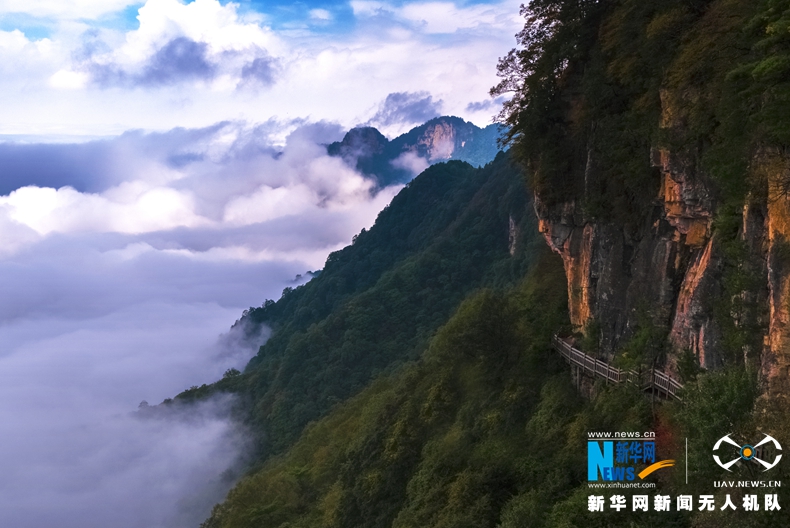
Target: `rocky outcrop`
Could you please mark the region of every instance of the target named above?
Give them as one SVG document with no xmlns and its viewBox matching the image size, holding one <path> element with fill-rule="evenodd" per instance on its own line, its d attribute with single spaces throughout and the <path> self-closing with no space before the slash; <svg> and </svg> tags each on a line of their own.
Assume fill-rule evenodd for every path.
<svg viewBox="0 0 790 528">
<path fill-rule="evenodd" d="M 515 221 L 512 215 L 509 216 L 508 239 L 508 250 L 510 255 L 513 256 L 515 255 L 519 231 Z"/>
<path fill-rule="evenodd" d="M 439 121 L 429 125 L 418 139 L 415 145 L 408 147 L 408 151 L 414 151 L 419 153 L 431 163 L 448 160 L 452 157 L 456 150 L 456 140 L 459 143 L 458 148 L 462 147 L 466 141 L 456 137 L 456 128 L 449 123 L 443 121 Z"/>
<path fill-rule="evenodd" d="M 702 367 L 711 368 L 721 364 L 721 358 L 716 349 L 717 341 L 720 337 L 710 309 L 712 303 L 719 292 L 718 284 L 719 274 L 716 260 L 713 256 L 714 239 L 710 237 L 702 251 L 696 251 L 684 275 L 683 281 L 674 304 L 674 313 L 669 332 L 669 339 L 675 350 L 690 350 L 695 356 Z"/>
<path fill-rule="evenodd" d="M 713 222 L 718 210 L 714 184 L 696 170 L 693 153 L 679 154 L 658 147 L 651 152 L 649 162 L 659 170 L 660 189 L 644 224 L 635 229 L 586 217 L 578 199 L 547 205 L 537 195 L 534 203 L 540 230 L 550 247 L 562 257 L 566 273 L 571 324 L 580 332 L 595 330 L 600 352 L 611 360 L 646 319 L 666 332 L 670 353 L 661 361 L 669 372 L 677 375 L 679 354 L 690 350 L 703 368 L 716 369 L 732 361 L 743 361 L 748 368 L 758 367 L 764 390 L 790 395 L 790 154 L 774 151 L 761 153 L 752 160 L 749 179 L 765 182 L 766 192 L 752 192 L 741 214 L 739 256 L 733 260 L 731 248 L 714 233 Z M 741 343 L 734 354 L 731 335 L 748 326 L 759 336 L 756 341 Z M 678 126 L 669 109 L 662 118 L 662 126 Z"/>
<path fill-rule="evenodd" d="M 722 336 L 714 321 L 711 303 L 720 293 L 721 271 L 711 224 L 716 204 L 707 182 L 696 171 L 691 156 L 681 156 L 664 149 L 653 149 L 647 162 L 659 170 L 660 188 L 646 223 L 636 230 L 587 218 L 575 201 L 546 206 L 536 197 L 535 206 L 540 228 L 550 247 L 562 257 L 566 272 L 571 323 L 580 331 L 585 333 L 593 320 L 600 351 L 610 359 L 633 335 L 640 321 L 647 321 L 659 328 L 664 328 L 674 351 L 690 350 L 704 368 L 715 368 L 724 362 L 716 346 Z M 675 120 L 668 110 L 662 118 L 663 127 L 674 126 Z M 665 367 L 671 372 L 676 370 L 675 355 L 669 355 Z"/>
<path fill-rule="evenodd" d="M 345 136 L 341 142 L 331 144 L 328 148 L 328 154 L 335 156 L 341 156 L 348 164 L 355 164 L 359 158 L 370 158 L 376 156 L 381 155 L 389 142 L 386 137 L 373 127 L 358 127 L 349 131 Z"/>
<path fill-rule="evenodd" d="M 790 158 L 784 153 L 774 151 L 763 154 L 762 164 L 764 176 L 768 183 L 767 214 L 765 220 L 765 231 L 767 235 L 767 269 L 769 322 L 761 364 L 762 379 L 768 380 L 768 389 L 776 394 L 790 395 L 790 199 L 787 185 L 790 180 Z"/>
<path fill-rule="evenodd" d="M 619 347 L 632 336 L 638 320 L 646 314 L 656 325 L 667 326 L 674 316 L 677 321 L 676 338 L 699 342 L 699 334 L 704 335 L 704 321 L 697 321 L 695 306 L 699 299 L 689 292 L 686 296 L 685 316 L 672 310 L 685 284 L 687 291 L 691 282 L 699 283 L 706 273 L 709 257 L 702 266 L 704 249 L 686 242 L 686 236 L 673 227 L 661 209 L 657 208 L 651 223 L 641 233 L 630 234 L 619 225 L 591 222 L 579 213 L 575 203 L 565 203 L 558 207 L 545 207 L 538 198 L 535 202 L 540 228 L 550 247 L 562 257 L 566 272 L 571 323 L 580 331 L 585 331 L 591 321 L 596 321 L 600 351 L 610 358 Z M 697 278 L 686 277 L 690 269 L 696 270 Z"/>
<path fill-rule="evenodd" d="M 468 162 L 476 166 L 484 165 L 494 158 L 499 149 L 497 142 L 500 133 L 498 125 L 490 125 L 482 129 L 457 117 L 449 116 L 442 116 L 429 121 L 392 140 L 390 148 L 391 154 L 396 157 L 408 152 L 426 160 L 430 164 L 454 159 Z"/>
<path fill-rule="evenodd" d="M 706 184 L 693 176 L 690 170 L 691 160 L 685 160 L 665 149 L 654 149 L 651 153 L 652 166 L 660 168 L 661 172 L 661 189 L 659 195 L 665 220 L 684 238 L 684 244 L 694 247 L 699 247 L 705 244 L 710 234 L 711 219 L 713 215 L 713 202 Z"/>
<path fill-rule="evenodd" d="M 348 132 L 342 141 L 327 145 L 327 153 L 332 156 L 340 156 L 350 166 L 375 180 L 379 187 L 410 181 L 415 175 L 429 165 L 453 159 L 464 161 L 476 166 L 482 166 L 493 160 L 499 150 L 498 139 L 501 133 L 497 124 L 481 128 L 458 117 L 442 116 L 431 120 L 390 141 L 373 127 L 357 127 Z"/>
</svg>

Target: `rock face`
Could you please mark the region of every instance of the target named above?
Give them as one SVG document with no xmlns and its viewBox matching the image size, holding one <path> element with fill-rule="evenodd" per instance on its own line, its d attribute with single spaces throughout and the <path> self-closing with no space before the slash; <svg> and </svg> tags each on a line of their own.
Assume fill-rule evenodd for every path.
<svg viewBox="0 0 790 528">
<path fill-rule="evenodd" d="M 358 127 L 348 132 L 342 141 L 328 145 L 327 150 L 330 155 L 342 157 L 348 164 L 363 173 L 374 178 L 381 187 L 395 183 L 406 183 L 428 165 L 453 159 L 464 161 L 476 166 L 482 166 L 493 160 L 499 150 L 497 142 L 501 132 L 496 124 L 482 129 L 457 117 L 443 116 L 431 120 L 390 141 L 373 127 Z"/>
<path fill-rule="evenodd" d="M 558 209 L 545 207 L 538 201 L 536 208 L 540 221 L 540 228 L 551 248 L 562 256 L 566 272 L 571 322 L 578 330 L 585 331 L 593 320 L 597 322 L 599 349 L 611 359 L 616 350 L 630 338 L 642 313 L 647 312 L 657 325 L 665 325 L 674 317 L 678 327 L 673 329 L 679 347 L 692 342 L 699 355 L 706 343 L 705 331 L 707 319 L 698 303 L 705 295 L 699 284 L 706 281 L 711 258 L 704 259 L 705 248 L 686 244 L 686 236 L 673 227 L 661 209 L 656 208 L 651 224 L 634 236 L 616 225 L 588 222 L 573 203 L 565 203 Z M 673 310 L 685 288 L 683 310 Z M 717 359 L 707 355 L 708 364 Z M 695 288 L 690 287 L 691 282 L 698 284 Z"/>
<path fill-rule="evenodd" d="M 404 144 L 402 152 L 416 152 L 421 157 L 423 157 L 430 163 L 449 160 L 458 149 L 459 152 L 466 142 L 460 136 L 468 136 L 466 140 L 471 140 L 471 130 L 467 127 L 457 129 L 453 124 L 447 121 L 441 120 L 427 125 L 422 133 L 413 145 Z"/>
<path fill-rule="evenodd" d="M 389 142 L 386 137 L 373 127 L 359 127 L 353 129 L 346 134 L 342 142 L 332 144 L 331 155 L 338 155 L 348 162 L 355 162 L 360 158 L 370 158 L 382 154 L 385 148 Z"/>
<path fill-rule="evenodd" d="M 790 181 L 790 160 L 785 153 L 772 152 L 764 154 L 763 165 L 768 183 L 767 215 L 764 219 L 764 228 L 767 250 L 766 266 L 767 271 L 769 322 L 761 365 L 762 376 L 769 382 L 769 390 L 777 394 L 790 395 L 790 203 L 786 189 L 787 182 Z"/>
<path fill-rule="evenodd" d="M 750 323 L 762 336 L 763 345 L 742 344 L 738 352 L 747 365 L 759 368 L 764 389 L 790 393 L 790 229 L 790 199 L 782 182 L 790 182 L 790 159 L 781 152 L 765 152 L 753 160 L 751 170 L 762 171 L 767 188 L 764 196 L 749 196 L 738 232 L 751 282 L 744 282 L 735 293 L 731 291 L 741 269 L 727 268 L 725 256 L 729 250 L 714 232 L 713 222 L 718 206 L 713 183 L 697 171 L 691 158 L 656 147 L 645 161 L 658 169 L 660 189 L 644 224 L 635 228 L 597 221 L 586 216 L 577 199 L 548 205 L 537 195 L 534 203 L 540 230 L 549 246 L 562 257 L 566 273 L 571 323 L 579 332 L 594 332 L 602 355 L 611 360 L 634 335 L 646 318 L 665 331 L 671 353 L 661 360 L 668 371 L 678 374 L 678 359 L 689 350 L 703 368 L 716 370 L 734 359 L 724 351 L 728 328 L 741 328 Z M 671 113 L 665 108 L 662 125 L 673 126 Z M 722 306 L 744 306 L 742 312 L 728 307 L 722 317 Z"/>
<path fill-rule="evenodd" d="M 684 160 L 664 149 L 655 149 L 651 154 L 651 162 L 654 167 L 659 167 L 661 171 L 661 189 L 659 195 L 659 199 L 662 203 L 665 219 L 676 231 L 679 235 L 683 235 L 685 244 L 694 247 L 704 246 L 709 236 L 711 219 L 713 215 L 713 201 L 706 185 L 691 175 L 688 170 L 689 162 Z"/>
</svg>

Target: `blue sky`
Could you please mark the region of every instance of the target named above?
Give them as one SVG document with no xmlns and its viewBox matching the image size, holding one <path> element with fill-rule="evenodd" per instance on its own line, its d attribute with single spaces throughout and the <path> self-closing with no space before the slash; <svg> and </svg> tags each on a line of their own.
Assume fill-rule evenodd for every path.
<svg viewBox="0 0 790 528">
<path fill-rule="evenodd" d="M 431 1 L 267 2 L 248 0 L 236 3 L 207 0 L 149 0 L 145 3 L 122 0 L 79 0 L 72 2 L 11 0 L 0 4 L 0 102 L 6 119 L 0 125 L 0 135 L 81 136 L 117 135 L 128 129 L 167 130 L 177 126 L 198 127 L 230 119 L 253 123 L 277 120 L 333 121 L 347 127 L 367 122 L 391 93 L 428 93 L 439 103 L 440 112 L 460 116 L 482 125 L 489 123 L 497 108 L 480 104 L 488 100 L 487 90 L 496 83 L 495 68 L 497 59 L 508 51 L 520 26 L 517 0 L 484 3 Z M 416 123 L 391 124 L 385 133 L 396 134 Z"/>
</svg>

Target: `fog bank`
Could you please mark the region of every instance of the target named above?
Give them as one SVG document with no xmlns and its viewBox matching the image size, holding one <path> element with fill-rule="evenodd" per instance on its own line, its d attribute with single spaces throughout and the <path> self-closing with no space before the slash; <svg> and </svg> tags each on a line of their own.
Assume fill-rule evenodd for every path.
<svg viewBox="0 0 790 528">
<path fill-rule="evenodd" d="M 130 133 L 72 148 L 84 150 L 70 161 L 41 168 L 40 157 L 53 149 L 52 144 L 0 147 L 0 166 L 11 167 L 0 203 L 0 363 L 0 525 L 21 528 L 65 527 L 142 528 L 197 526 L 232 483 L 233 473 L 226 472 L 244 452 L 244 434 L 222 417 L 230 401 L 223 398 L 164 417 L 146 418 L 134 413 L 142 400 L 155 404 L 194 385 L 216 381 L 227 368 L 241 368 L 267 337 L 265 333 L 247 342 L 228 330 L 244 309 L 279 296 L 284 287 L 296 285 L 296 275 L 321 268 L 328 253 L 347 244 L 362 227 L 369 227 L 397 188 L 372 195 L 372 183 L 334 158 L 327 158 L 323 144 L 343 134 L 332 124 L 267 124 L 222 123 L 200 130 L 179 129 L 159 134 Z"/>
</svg>

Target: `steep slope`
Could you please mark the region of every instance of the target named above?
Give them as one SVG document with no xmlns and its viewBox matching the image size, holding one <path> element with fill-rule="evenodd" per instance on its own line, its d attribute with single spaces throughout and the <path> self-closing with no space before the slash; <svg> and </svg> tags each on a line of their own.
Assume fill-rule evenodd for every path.
<svg viewBox="0 0 790 528">
<path fill-rule="evenodd" d="M 458 117 L 445 116 L 435 118 L 390 141 L 373 127 L 359 127 L 348 132 L 342 141 L 327 146 L 328 154 L 342 157 L 350 166 L 375 179 L 380 187 L 409 181 L 417 168 L 444 161 L 455 160 L 465 161 L 475 166 L 482 166 L 491 161 L 499 150 L 498 140 L 501 135 L 501 125 L 490 125 L 482 129 Z"/>
<path fill-rule="evenodd" d="M 544 386 L 558 368 L 547 348 L 550 331 L 564 320 L 563 276 L 554 256 L 544 250 L 543 258 L 531 278 L 507 294 L 486 290 L 471 296 L 437 334 L 419 362 L 390 376 L 381 377 L 359 394 L 333 410 L 327 417 L 308 428 L 292 449 L 242 480 L 204 525 L 208 528 L 229 528 L 257 526 L 334 527 L 492 526 L 503 517 L 519 518 L 513 497 L 526 489 L 531 471 L 539 471 L 548 466 L 545 447 L 531 452 L 550 432 L 544 429 L 545 414 L 561 409 L 570 411 L 582 405 L 567 380 L 553 379 Z M 581 476 L 582 463 L 576 469 L 564 466 L 557 471 L 576 482 Z M 553 492 L 546 486 L 545 495 L 535 496 L 528 502 L 542 514 L 547 510 L 539 501 Z M 556 449 L 581 462 L 558 436 L 554 438 Z M 572 419 L 568 412 L 551 426 L 561 432 Z M 532 414 L 535 434 L 524 436 L 524 424 Z M 540 515 L 531 515 L 530 522 L 540 522 Z"/>
<path fill-rule="evenodd" d="M 333 405 L 362 390 L 373 377 L 419 357 L 435 330 L 444 323 L 468 292 L 483 286 L 503 287 L 518 280 L 528 269 L 541 243 L 527 193 L 519 172 L 504 153 L 480 170 L 458 161 L 433 166 L 416 178 L 382 211 L 372 229 L 360 233 L 351 246 L 330 255 L 323 271 L 310 282 L 284 294 L 278 302 L 267 301 L 263 307 L 250 309 L 239 323 L 253 333 L 261 323 L 272 327 L 272 336 L 251 361 L 242 375 L 229 377 L 215 384 L 183 392 L 177 399 L 185 402 L 219 390 L 239 393 L 244 403 L 243 419 L 254 431 L 261 457 L 281 451 L 293 443 L 307 423 L 324 415 Z"/>
<path fill-rule="evenodd" d="M 344 526 L 520 527 L 785 526 L 782 511 L 722 510 L 589 512 L 585 441 L 589 431 L 656 431 L 660 437 L 658 459 L 684 460 L 683 439 L 688 439 L 689 473 L 668 470 L 648 477 L 662 495 L 712 495 L 718 507 L 730 493 L 739 506 L 747 491 L 713 487 L 714 479 L 756 479 L 752 465 L 740 464 L 727 473 L 712 460 L 711 448 L 724 433 L 748 441 L 768 432 L 786 444 L 789 438 L 787 356 L 790 213 L 787 117 L 790 113 L 790 18 L 787 2 L 734 0 L 584 1 L 534 0 L 524 10 L 528 24 L 519 36 L 522 47 L 506 57 L 500 67 L 504 82 L 494 92 L 516 91 L 502 114 L 511 127 L 512 154 L 526 165 L 535 200 L 540 232 L 554 254 L 521 261 L 522 282 L 500 269 L 475 285 L 499 284 L 497 291 L 466 291 L 432 319 L 439 332 L 414 330 L 429 310 L 400 327 L 397 347 L 389 337 L 394 314 L 403 306 L 385 292 L 431 292 L 448 268 L 431 268 L 423 250 L 434 243 L 413 233 L 429 233 L 439 241 L 449 230 L 418 227 L 390 238 L 407 256 L 404 261 L 392 253 L 393 273 L 366 275 L 370 259 L 357 269 L 343 259 L 344 285 L 361 294 L 319 295 L 323 312 L 285 298 L 258 315 L 288 337 L 260 355 L 243 376 L 227 380 L 227 388 L 261 379 L 260 371 L 272 373 L 256 395 L 259 428 L 286 440 L 272 445 L 278 453 L 250 471 L 205 524 L 206 528 Z M 659 404 L 626 385 L 594 386 L 587 402 L 572 387 L 568 373 L 549 348 L 550 334 L 574 329 L 584 350 L 633 368 L 666 367 L 685 381 L 682 403 Z M 281 432 L 273 410 L 284 401 L 298 401 L 280 416 L 297 416 L 324 395 L 314 389 L 323 382 L 338 392 L 335 404 L 308 425 Z M 382 369 L 341 343 L 357 343 L 395 359 Z M 310 374 L 342 364 L 343 353 L 323 343 L 337 343 L 353 360 L 324 378 Z M 402 280 L 384 289 L 390 276 L 427 271 L 404 290 Z M 403 202 L 387 223 L 409 222 Z M 372 230 L 344 251 L 358 259 L 374 254 L 353 250 Z M 279 371 L 285 356 L 299 352 L 289 371 Z M 780 464 L 769 478 L 783 480 L 790 470 Z M 489 199 L 486 206 L 500 211 L 503 194 Z M 629 503 L 638 490 L 618 489 Z M 361 365 L 364 375 L 355 378 L 350 365 Z M 371 131 L 365 141 L 384 146 Z M 313 391 L 308 397 L 291 391 L 298 387 Z"/>
<path fill-rule="evenodd" d="M 788 112 L 790 40 L 787 36 L 787 2 L 732 0 L 690 2 L 666 0 L 655 2 L 538 2 L 529 13 L 530 28 L 553 27 L 543 38 L 523 38 L 524 54 L 510 56 L 500 66 L 506 81 L 498 89 L 520 86 L 504 114 L 511 126 L 516 153 L 530 168 L 541 230 L 550 246 L 562 256 L 567 274 L 571 319 L 578 330 L 587 334 L 588 343 L 610 359 L 627 352 L 643 363 L 662 365 L 681 376 L 696 368 L 715 369 L 734 366 L 759 372 L 761 386 L 778 397 L 786 396 L 790 387 L 787 348 L 790 337 L 787 296 L 788 193 Z M 667 344 L 640 351 L 631 346 L 641 333 L 663 334 Z"/>
<path fill-rule="evenodd" d="M 520 46 L 499 63 L 503 81 L 493 93 L 516 92 L 501 114 L 510 126 L 511 152 L 527 166 L 542 231 L 549 246 L 562 257 L 566 273 L 570 318 L 584 349 L 616 364 L 669 370 L 687 383 L 682 406 L 666 412 L 676 434 L 689 439 L 689 460 L 694 463 L 685 492 L 712 493 L 722 502 L 727 492 L 710 488 L 712 480 L 731 475 L 712 462 L 711 448 L 725 432 L 742 441 L 768 434 L 789 442 L 790 354 L 788 237 L 790 162 L 790 13 L 786 0 L 624 1 L 619 2 L 539 0 L 530 4 Z M 738 512 L 695 515 L 694 526 L 782 526 L 780 520 L 750 518 Z M 788 475 L 787 468 L 774 469 L 772 479 Z M 739 467 L 741 477 L 754 468 Z"/>
<path fill-rule="evenodd" d="M 418 361 L 387 376 L 380 376 L 359 394 L 334 407 L 327 416 L 309 425 L 291 448 L 244 477 L 221 504 L 216 506 L 202 528 L 305 527 L 453 527 L 484 528 L 596 527 L 783 526 L 782 512 L 716 513 L 635 511 L 589 513 L 586 450 L 587 431 L 661 431 L 658 458 L 665 459 L 681 455 L 666 424 L 676 419 L 690 430 L 702 427 L 715 430 L 732 425 L 730 413 L 743 414 L 741 392 L 750 385 L 746 376 L 713 376 L 688 394 L 688 405 L 659 411 L 637 389 L 626 385 L 599 387 L 594 401 L 585 401 L 572 386 L 566 367 L 548 345 L 552 332 L 567 323 L 565 279 L 559 259 L 546 249 L 523 281 L 503 291 L 482 290 L 471 294 L 432 339 Z M 684 484 L 681 472 L 647 479 L 668 494 L 709 492 L 711 469 L 699 466 L 693 478 L 705 483 L 696 489 Z M 631 495 L 645 493 L 638 489 L 618 489 L 631 504 Z"/>
</svg>

